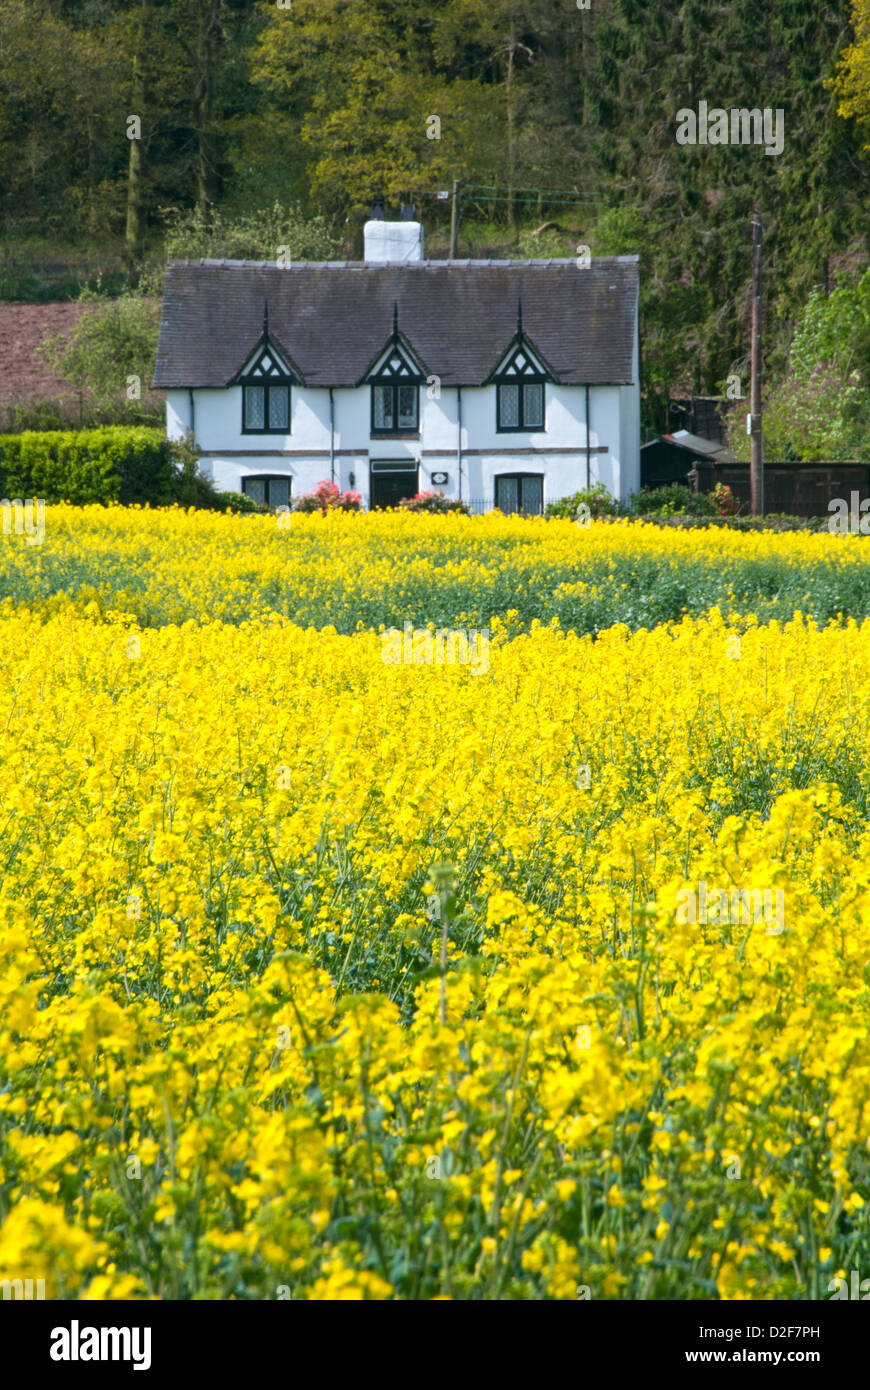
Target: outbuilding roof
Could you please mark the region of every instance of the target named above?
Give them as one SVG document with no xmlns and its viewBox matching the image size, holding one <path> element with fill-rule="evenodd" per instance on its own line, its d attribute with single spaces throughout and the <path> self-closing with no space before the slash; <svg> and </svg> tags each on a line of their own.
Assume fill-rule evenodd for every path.
<svg viewBox="0 0 870 1390">
<path fill-rule="evenodd" d="M 396 314 L 399 330 L 420 362 L 445 385 L 483 385 L 515 336 L 520 302 L 524 333 L 559 382 L 567 384 L 628 384 L 633 381 L 638 285 L 638 257 L 594 258 L 582 268 L 574 259 L 518 261 L 424 261 L 406 264 L 351 262 L 302 262 L 288 266 L 267 262 L 202 260 L 170 261 L 166 274 L 154 386 L 160 389 L 225 387 L 233 380 L 263 334 L 264 306 L 268 306 L 269 337 L 295 365 L 305 385 L 320 387 L 359 386 L 372 362 L 391 339 Z"/>
<path fill-rule="evenodd" d="M 722 443 L 696 435 L 686 430 L 680 430 L 669 434 L 664 434 L 658 439 L 650 441 L 641 447 L 649 449 L 653 445 L 662 442 L 675 446 L 694 456 L 714 458 L 720 463 L 737 461 L 735 455 Z"/>
</svg>

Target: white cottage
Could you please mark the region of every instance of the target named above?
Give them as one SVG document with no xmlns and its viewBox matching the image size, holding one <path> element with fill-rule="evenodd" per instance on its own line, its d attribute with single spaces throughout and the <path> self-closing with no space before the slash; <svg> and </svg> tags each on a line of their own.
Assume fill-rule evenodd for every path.
<svg viewBox="0 0 870 1390">
<path fill-rule="evenodd" d="M 274 507 L 288 504 L 325 478 L 361 493 L 365 507 L 391 506 L 404 497 L 435 488 L 478 509 L 540 514 L 545 504 L 600 480 L 620 499 L 640 489 L 638 257 L 521 261 L 425 261 L 419 224 L 374 222 L 366 227 L 366 261 L 292 264 L 224 261 L 173 261 L 167 271 L 154 386 L 167 391 L 167 434 L 179 438 L 189 429 L 202 452 L 201 468 L 220 490 L 239 490 Z"/>
</svg>

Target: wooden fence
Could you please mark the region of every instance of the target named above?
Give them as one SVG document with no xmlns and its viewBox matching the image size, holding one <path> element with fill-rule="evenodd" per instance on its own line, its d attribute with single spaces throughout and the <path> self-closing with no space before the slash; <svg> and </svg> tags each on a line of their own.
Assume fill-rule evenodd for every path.
<svg viewBox="0 0 870 1390">
<path fill-rule="evenodd" d="M 855 462 L 820 462 L 806 463 L 784 462 L 766 462 L 764 466 L 764 514 L 781 513 L 795 516 L 814 517 L 830 515 L 828 503 L 835 499 L 843 499 L 848 507 L 852 509 L 852 493 L 857 491 L 859 503 L 870 496 L 870 464 Z M 729 486 L 732 492 L 750 510 L 749 463 L 720 463 L 697 460 L 687 476 L 689 485 L 702 492 L 710 492 L 718 482 Z"/>
</svg>

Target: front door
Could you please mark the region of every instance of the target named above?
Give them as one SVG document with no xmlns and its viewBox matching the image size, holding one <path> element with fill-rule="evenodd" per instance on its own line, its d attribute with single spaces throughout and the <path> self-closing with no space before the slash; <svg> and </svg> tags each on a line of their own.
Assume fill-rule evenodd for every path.
<svg viewBox="0 0 870 1390">
<path fill-rule="evenodd" d="M 370 485 L 370 509 L 394 507 L 403 499 L 413 497 L 418 491 L 418 467 L 403 461 L 383 461 L 373 460 L 371 464 Z"/>
</svg>

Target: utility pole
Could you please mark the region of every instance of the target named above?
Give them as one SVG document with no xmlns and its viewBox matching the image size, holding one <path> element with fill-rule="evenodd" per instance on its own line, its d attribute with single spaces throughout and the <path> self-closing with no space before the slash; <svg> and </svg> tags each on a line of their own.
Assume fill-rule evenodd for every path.
<svg viewBox="0 0 870 1390">
<path fill-rule="evenodd" d="M 454 178 L 452 189 L 451 226 L 450 239 L 450 260 L 455 259 L 456 255 L 458 230 L 458 222 L 459 180 Z"/>
<path fill-rule="evenodd" d="M 752 515 L 764 515 L 764 492 L 761 389 L 761 255 L 762 227 L 759 204 L 755 203 L 755 216 L 752 221 L 753 237 L 750 382 L 750 501 Z"/>
</svg>

